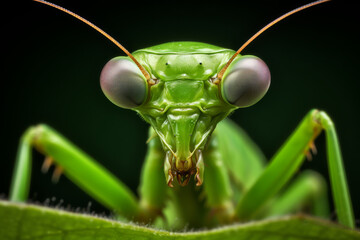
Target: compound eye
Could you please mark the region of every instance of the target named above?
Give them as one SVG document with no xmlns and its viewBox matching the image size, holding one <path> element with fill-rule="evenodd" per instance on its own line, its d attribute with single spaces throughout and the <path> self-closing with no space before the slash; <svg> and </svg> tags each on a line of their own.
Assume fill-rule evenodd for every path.
<svg viewBox="0 0 360 240">
<path fill-rule="evenodd" d="M 223 98 L 229 103 L 236 106 L 241 107 L 247 107 L 252 105 L 259 101 L 263 97 L 267 91 L 269 87 L 271 78 L 269 69 L 263 60 L 257 57 L 253 56 L 243 56 L 236 62 L 232 64 L 229 68 L 225 74 L 221 84 Z"/>
<path fill-rule="evenodd" d="M 132 108 L 140 106 L 145 100 L 147 96 L 147 82 L 145 78 L 135 63 L 128 59 L 124 57 L 117 57 L 110 60 L 104 67 L 101 73 L 100 78 L 100 83 L 102 90 L 107 98 L 116 105 L 123 108 Z"/>
</svg>

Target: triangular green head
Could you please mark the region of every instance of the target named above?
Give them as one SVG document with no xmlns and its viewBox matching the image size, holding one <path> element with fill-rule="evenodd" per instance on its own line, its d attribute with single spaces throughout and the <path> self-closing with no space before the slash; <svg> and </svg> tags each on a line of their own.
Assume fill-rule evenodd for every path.
<svg viewBox="0 0 360 240">
<path fill-rule="evenodd" d="M 166 155 L 164 168 L 168 185 L 172 186 L 172 180 L 176 177 L 180 185 L 186 185 L 193 174 L 198 185 L 201 185 L 204 168 L 202 161 L 202 153 L 205 149 L 212 133 L 218 123 L 236 109 L 249 106 L 260 100 L 264 95 L 269 87 L 270 81 L 270 73 L 268 68 L 262 60 L 254 56 L 237 56 L 227 69 L 223 75 L 221 81 L 216 77 L 219 72 L 233 55 L 235 51 L 207 44 L 196 42 L 172 42 L 134 51 L 133 56 L 149 74 L 150 79 L 146 79 L 135 63 L 128 57 L 118 57 L 111 60 L 106 64 L 101 74 L 100 80 L 102 89 L 109 100 L 120 107 L 132 109 L 139 113 L 153 128 L 161 140 Z"/>
</svg>

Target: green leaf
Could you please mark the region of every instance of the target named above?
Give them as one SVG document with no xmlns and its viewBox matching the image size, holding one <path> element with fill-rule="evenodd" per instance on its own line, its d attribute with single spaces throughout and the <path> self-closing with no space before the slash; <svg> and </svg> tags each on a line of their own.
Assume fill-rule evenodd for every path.
<svg viewBox="0 0 360 240">
<path fill-rule="evenodd" d="M 17 239 L 38 239 L 45 240 L 49 239 L 54 240 L 59 239 L 63 240 L 76 239 L 136 239 L 196 239 L 203 240 L 219 239 L 223 240 L 234 239 L 239 240 L 246 239 L 257 240 L 255 239 L 298 240 L 314 240 L 319 239 L 323 240 L 328 239 L 345 240 L 360 239 L 360 233 L 333 223 L 306 216 L 300 215 L 260 221 L 243 224 L 237 224 L 210 230 L 182 232 L 172 232 L 154 229 L 132 223 L 125 223 L 83 214 L 72 213 L 61 210 L 26 204 L 21 204 L 4 201 L 0 201 L 0 239 L 8 240 Z"/>
</svg>

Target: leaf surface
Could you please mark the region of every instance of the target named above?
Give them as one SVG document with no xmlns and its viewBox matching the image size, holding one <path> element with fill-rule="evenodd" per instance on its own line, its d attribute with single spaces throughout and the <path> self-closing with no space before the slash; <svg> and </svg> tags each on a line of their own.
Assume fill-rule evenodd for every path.
<svg viewBox="0 0 360 240">
<path fill-rule="evenodd" d="M 226 240 L 230 239 L 243 240 L 263 240 L 272 239 L 280 240 L 284 239 L 289 240 L 323 240 L 327 239 L 332 240 L 355 240 L 360 239 L 360 233 L 330 222 L 306 216 L 300 215 L 259 221 L 243 224 L 236 224 L 211 230 L 180 232 L 171 232 L 163 230 L 159 230 L 137 225 L 133 223 L 125 223 L 84 214 L 73 213 L 57 209 L 53 209 L 34 205 L 13 203 L 5 201 L 0 201 L 0 239 L 9 240 L 20 240 L 24 239 L 45 240 L 49 239 L 53 240 L 104 239 L 110 240 L 115 239 L 182 239 L 186 240 L 195 239 L 199 240 L 204 239 L 208 240 L 217 239 Z"/>
</svg>

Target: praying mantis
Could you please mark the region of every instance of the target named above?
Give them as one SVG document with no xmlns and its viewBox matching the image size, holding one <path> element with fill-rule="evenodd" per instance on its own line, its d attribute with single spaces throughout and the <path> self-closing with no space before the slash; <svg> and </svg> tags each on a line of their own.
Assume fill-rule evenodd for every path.
<svg viewBox="0 0 360 240">
<path fill-rule="evenodd" d="M 184 204 L 182 198 L 188 195 L 199 197 L 199 193 L 196 187 L 200 188 L 204 188 L 208 199 L 207 206 L 205 210 L 197 203 L 192 205 L 195 209 L 196 215 L 202 216 L 194 219 L 193 216 L 183 216 L 174 223 L 171 223 L 174 227 L 177 223 L 180 227 L 186 224 L 197 227 L 199 223 L 200 226 L 209 225 L 217 225 L 237 221 L 245 221 L 265 216 L 271 212 L 276 215 L 275 207 L 268 209 L 266 205 L 268 204 L 266 200 L 271 198 L 280 189 L 282 184 L 280 184 L 271 190 L 275 192 L 267 192 L 263 190 L 271 187 L 265 187 L 265 183 L 275 184 L 269 180 L 276 176 L 281 176 L 288 171 L 281 172 L 277 169 L 272 171 L 268 170 L 261 175 L 262 169 L 262 160 L 254 160 L 254 162 L 231 162 L 217 170 L 211 175 L 211 164 L 215 170 L 216 161 L 210 162 L 205 159 L 212 159 L 211 153 L 212 141 L 214 142 L 214 149 L 218 148 L 223 149 L 213 155 L 222 155 L 223 158 L 230 151 L 226 150 L 227 146 L 220 147 L 220 145 L 228 140 L 222 133 L 226 132 L 227 136 L 231 136 L 234 132 L 239 131 L 230 122 L 218 123 L 218 128 L 216 131 L 215 126 L 205 126 L 203 131 L 200 136 L 196 139 L 177 140 L 178 136 L 188 135 L 186 137 L 197 134 L 190 129 L 186 129 L 192 124 L 194 129 L 200 117 L 198 112 L 188 108 L 194 108 L 189 105 L 190 100 L 182 100 L 182 98 L 191 98 L 188 96 L 183 96 L 170 104 L 183 101 L 188 104 L 186 108 L 184 106 L 178 107 L 189 115 L 195 117 L 188 121 L 184 120 L 184 124 L 178 126 L 176 122 L 181 114 L 178 109 L 172 110 L 165 107 L 162 111 L 166 112 L 169 111 L 170 115 L 166 120 L 168 123 L 161 122 L 160 126 L 155 125 L 158 120 L 154 120 L 149 117 L 160 113 L 148 113 L 145 115 L 140 109 L 138 112 L 144 119 L 152 125 L 155 132 L 150 132 L 149 137 L 149 145 L 150 149 L 148 155 L 150 159 L 152 154 L 161 155 L 161 160 L 156 164 L 163 165 L 165 160 L 165 167 L 161 168 L 161 172 L 158 167 L 156 171 L 146 171 L 146 162 L 143 172 L 143 178 L 153 180 L 144 180 L 141 189 L 142 195 L 150 195 L 145 200 L 141 200 L 139 206 L 124 186 L 119 186 L 119 199 L 108 200 L 113 197 L 108 194 L 99 193 L 100 196 L 95 196 L 95 198 L 111 209 L 130 219 L 134 218 L 146 222 L 155 221 L 164 206 L 165 192 L 166 194 L 170 191 L 176 192 L 172 199 L 178 200 L 173 202 L 174 206 L 168 208 L 167 215 L 167 221 L 171 222 L 170 217 L 174 218 L 175 212 L 180 209 L 180 205 Z M 110 100 L 116 104 L 126 108 L 141 107 L 145 102 L 158 101 L 157 99 L 150 97 L 157 94 L 149 94 L 151 88 L 153 89 L 160 88 L 162 83 L 161 80 L 173 81 L 172 74 L 178 74 L 176 69 L 171 71 L 172 64 L 180 64 L 188 60 L 181 59 L 181 62 L 176 62 L 176 59 L 167 59 L 165 61 L 157 59 L 156 62 L 163 62 L 161 69 L 157 69 L 153 70 L 154 66 L 149 63 L 145 71 L 138 69 L 132 65 L 126 66 L 126 70 L 136 74 L 140 86 L 145 83 L 148 85 L 142 90 L 143 98 L 135 100 L 135 104 L 140 104 L 138 106 L 128 102 L 124 103 L 124 99 L 115 99 L 117 94 L 113 95 L 112 91 L 113 87 L 108 87 L 111 76 L 108 80 L 106 69 L 103 75 L 102 80 L 103 92 L 108 96 Z M 266 80 L 270 77 L 265 77 L 266 83 L 263 86 L 261 93 L 256 93 L 256 101 L 252 99 L 244 104 L 232 99 L 231 95 L 237 94 L 231 92 L 234 88 L 232 85 L 228 86 L 224 85 L 226 82 L 226 76 L 230 75 L 231 71 L 226 69 L 219 78 L 219 74 L 223 68 L 217 67 L 218 72 L 213 70 L 214 67 L 201 72 L 202 76 L 207 70 L 209 75 L 205 76 L 209 82 L 207 82 L 209 89 L 208 96 L 222 96 L 222 101 L 227 104 L 213 107 L 223 108 L 228 108 L 223 115 L 219 116 L 219 120 L 214 121 L 217 122 L 226 117 L 227 115 L 238 107 L 244 107 L 252 104 L 258 100 L 264 93 L 270 84 Z M 234 51 L 223 49 L 210 45 L 186 42 L 182 42 L 155 46 L 152 48 L 147 48 L 134 53 L 135 58 L 144 58 L 141 66 L 146 64 L 147 53 L 155 55 L 162 51 L 167 53 L 171 51 L 178 53 L 181 52 L 189 53 L 188 49 L 192 49 L 190 54 L 203 54 L 207 55 L 226 54 L 222 58 L 226 59 L 217 65 L 222 66 L 226 64 L 227 60 L 233 56 Z M 354 226 L 351 207 L 346 191 L 347 188 L 345 183 L 345 187 L 341 187 L 340 192 L 334 193 L 335 198 L 340 198 L 338 205 L 339 217 L 341 223 L 350 227 Z M 315 124 L 320 124 L 318 129 L 325 128 L 329 131 L 328 135 L 334 134 L 331 121 L 324 112 L 319 112 L 315 110 L 311 112 L 303 119 L 304 129 L 309 127 L 306 122 L 310 120 L 310 125 Z M 229 180 L 222 171 L 227 168 L 231 173 L 232 166 L 236 166 L 238 164 L 255 164 L 254 169 L 260 168 L 252 174 L 250 166 L 246 167 L 242 166 L 238 169 L 245 171 L 242 176 L 247 180 L 236 179 L 239 183 L 234 183 Z M 316 129 L 316 134 L 312 133 L 307 141 L 303 141 L 304 145 L 299 156 L 298 166 L 291 161 L 290 165 L 294 168 L 292 173 L 288 172 L 291 176 L 296 169 L 297 169 L 305 154 L 312 145 L 313 137 L 318 134 Z M 236 141 L 244 142 L 244 145 L 248 145 L 245 151 L 251 151 L 250 155 L 254 154 L 259 155 L 256 149 L 252 149 L 252 142 L 245 140 L 247 138 L 240 133 L 239 141 L 235 135 L 232 139 Z M 20 191 L 20 194 L 16 192 L 16 187 L 13 187 L 12 199 L 17 201 L 26 199 L 26 191 Z M 62 166 L 65 163 L 56 163 L 63 167 L 65 175 L 72 174 L 70 168 L 76 168 L 81 169 L 84 165 L 75 166 L 72 162 L 69 168 Z M 249 56 L 249 61 L 255 61 L 258 66 L 263 68 L 266 76 L 268 71 L 261 60 L 255 57 Z M 118 58 L 109 63 L 106 68 L 114 64 L 118 64 L 122 65 L 123 62 L 128 63 L 128 60 L 124 58 Z M 174 91 L 173 97 L 185 91 L 169 85 L 168 91 Z M 314 183 L 321 185 L 321 180 L 310 174 L 309 177 L 304 177 L 305 182 L 313 178 Z M 30 129 L 24 136 L 24 142 L 31 141 L 26 139 L 27 137 L 32 138 L 39 133 L 32 133 Z M 195 64 L 197 68 L 204 67 L 209 60 L 205 58 Z M 42 126 L 36 131 L 53 134 L 52 130 L 46 127 Z M 328 149 L 338 149 L 335 138 L 327 140 L 333 145 Z M 182 143 L 191 141 L 195 142 L 190 150 L 185 148 Z M 186 66 L 179 70 L 187 73 L 196 71 Z M 48 164 L 54 161 L 57 162 L 58 158 L 54 156 L 50 156 L 47 161 Z M 184 84 L 186 84 L 189 76 L 184 77 L 179 77 Z M 108 175 L 106 174 L 98 182 L 103 184 Z M 201 114 L 206 114 L 206 107 L 201 106 Z M 156 75 L 156 77 L 146 76 L 146 72 L 151 72 L 152 75 Z M 243 199 L 240 195 L 244 192 L 249 192 Z M 263 197 L 255 196 L 260 192 L 267 196 Z M 76 173 L 69 178 L 79 177 L 80 173 Z M 213 219 L 208 222 L 208 215 L 214 215 Z M 202 77 L 196 76 L 197 81 L 204 81 Z M 235 190 L 233 184 L 242 189 L 241 191 Z M 159 188 L 154 188 L 145 184 L 157 185 Z M 101 170 L 99 174 L 91 175 L 94 176 L 99 176 L 104 173 Z M 339 211 L 344 205 L 346 209 L 344 212 Z M 341 168 L 337 167 L 335 172 L 339 171 L 342 172 Z M 254 159 L 261 159 L 262 156 L 255 156 Z M 218 111 L 209 115 L 219 115 Z M 160 153 L 160 148 L 168 150 Z M 154 176 L 146 177 L 146 174 L 154 174 Z M 218 184 L 222 182 L 231 182 L 228 184 Z M 200 53 L 206 48 L 208 52 Z M 214 86 L 222 91 L 220 95 L 220 90 L 215 90 Z M 338 154 L 330 153 L 330 157 Z M 38 147 L 41 152 L 41 142 Z M 45 149 L 45 155 L 50 155 Z M 59 142 L 64 141 L 60 136 Z M 193 87 L 189 89 L 198 89 L 198 87 Z M 218 142 L 219 146 L 215 144 L 215 140 Z M 161 129 L 164 124 L 166 129 Z M 67 144 L 67 139 L 62 143 Z M 175 138 L 171 135 L 175 132 Z M 336 173 L 330 173 L 330 175 L 336 175 Z M 199 94 L 194 91 L 193 95 Z M 236 158 L 231 156 L 227 159 Z M 234 61 L 232 66 L 238 62 Z M 202 121 L 205 125 L 206 119 Z M 117 187 L 109 189 L 112 191 Z M 221 177 L 216 178 L 220 173 Z M 201 152 L 196 151 L 201 148 Z M 285 156 L 289 156 L 288 151 Z M 220 200 L 215 198 L 220 196 Z M 25 179 L 27 184 L 30 182 Z M 321 206 L 325 205 L 322 201 Z M 211 140 L 211 134 L 214 140 Z M 206 155 L 203 153 L 209 151 Z M 75 182 L 83 180 L 74 180 Z M 281 181 L 287 182 L 287 179 Z M 95 195 L 98 193 L 89 193 Z M 189 203 L 192 204 L 192 198 Z M 283 161 L 278 164 L 282 165 Z M 85 186 L 86 189 L 91 187 Z M 178 133 L 174 129 L 178 129 Z M 232 173 L 236 177 L 236 173 Z M 16 186 L 15 182 L 12 186 Z M 229 197 L 237 195 L 237 197 Z M 324 196 L 319 196 L 320 199 Z M 175 61 L 173 63 L 169 60 Z M 167 68 L 170 70 L 163 70 Z M 54 135 L 58 136 L 56 132 Z M 301 186 L 302 181 L 299 182 Z M 240 186 L 242 185 L 249 185 L 247 186 Z M 152 164 L 150 167 L 154 167 Z M 19 174 L 15 176 L 21 176 Z M 248 176 L 245 174 L 251 174 Z M 165 189 L 159 189 L 161 187 Z M 91 192 L 93 190 L 87 190 Z M 170 195 L 175 193 L 169 193 Z M 184 134 L 181 133 L 183 130 Z M 165 72 L 170 71 L 170 73 Z M 26 159 L 21 157 L 21 159 Z M 341 199 L 343 197 L 346 199 Z M 344 180 L 339 181 L 343 182 Z"/>
</svg>

